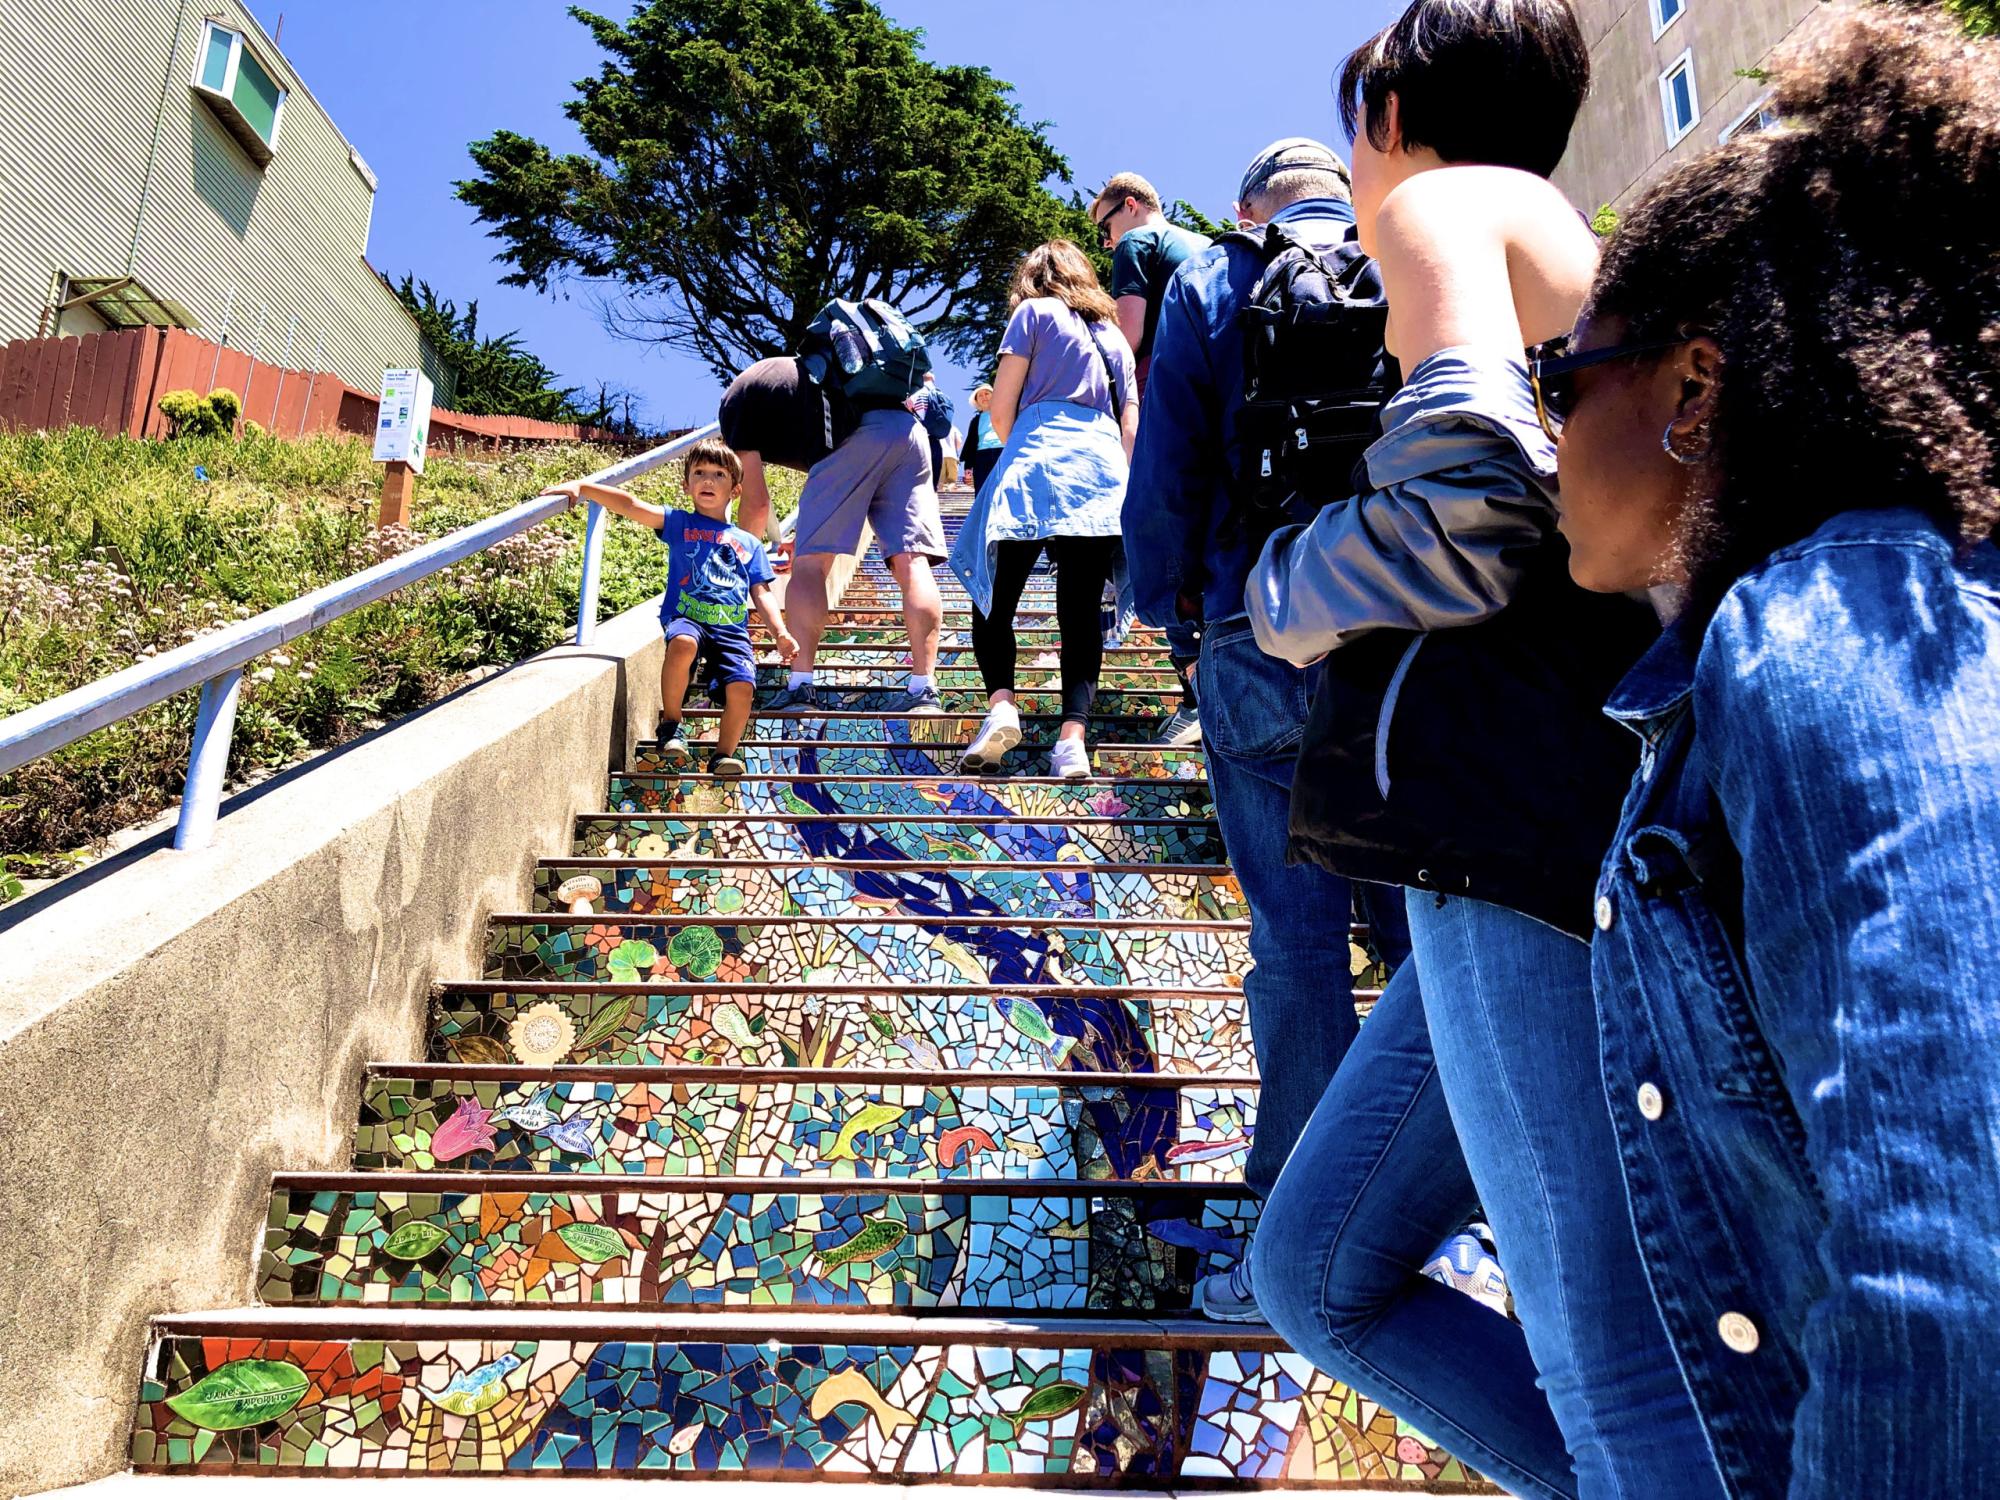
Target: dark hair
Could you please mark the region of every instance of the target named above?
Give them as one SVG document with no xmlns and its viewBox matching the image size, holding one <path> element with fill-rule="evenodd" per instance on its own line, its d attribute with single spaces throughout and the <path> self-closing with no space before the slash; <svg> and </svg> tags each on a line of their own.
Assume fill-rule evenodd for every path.
<svg viewBox="0 0 2000 1500">
<path fill-rule="evenodd" d="M 1342 122 L 1350 137 L 1357 135 L 1365 108 L 1369 141 L 1378 150 L 1388 150 L 1387 99 L 1397 96 L 1400 137 L 1405 148 L 1429 147 L 1447 162 L 1515 167 L 1548 178 L 1561 159 L 1590 81 L 1590 53 L 1569 0 L 1416 0 L 1399 19 L 1347 58 L 1335 85 Z"/>
<path fill-rule="evenodd" d="M 1632 340 L 1705 332 L 1721 347 L 1721 372 L 1703 485 L 1680 521 L 1680 544 L 1697 605 L 1711 606 L 1742 573 L 1842 511 L 1899 504 L 1921 509 L 1942 531 L 1969 546 L 1994 534 L 2000 515 L 2000 149 L 2000 42 L 1968 40 L 1947 11 L 1877 5 L 1827 15 L 1773 64 L 1776 129 L 1738 138 L 1666 175 L 1626 214 L 1606 250 L 1584 316 L 1625 321 Z"/>
<path fill-rule="evenodd" d="M 719 467 L 729 473 L 733 485 L 740 485 L 743 477 L 743 465 L 738 453 L 719 437 L 708 437 L 700 440 L 685 454 L 682 465 L 683 484 L 689 483 L 696 467 L 705 466 Z"/>
</svg>

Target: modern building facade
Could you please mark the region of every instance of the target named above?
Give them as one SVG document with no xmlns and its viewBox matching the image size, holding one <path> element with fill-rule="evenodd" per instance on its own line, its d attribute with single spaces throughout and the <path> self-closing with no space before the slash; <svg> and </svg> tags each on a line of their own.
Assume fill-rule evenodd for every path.
<svg viewBox="0 0 2000 1500">
<path fill-rule="evenodd" d="M 450 382 L 408 311 L 365 259 L 376 177 L 246 8 L 234 0 L 16 0 L 0 9 L 0 341 L 150 324 L 184 327 L 269 363 L 330 371 L 363 390 L 374 390 L 385 367 L 423 366 L 447 403 Z"/>
<path fill-rule="evenodd" d="M 1773 50 L 1828 9 L 1827 0 L 1574 0 L 1592 54 L 1593 84 L 1555 181 L 1587 213 L 1605 204 L 1621 209 L 1662 172 L 1739 131 L 1768 125 L 1768 84 L 1756 75 Z"/>
</svg>

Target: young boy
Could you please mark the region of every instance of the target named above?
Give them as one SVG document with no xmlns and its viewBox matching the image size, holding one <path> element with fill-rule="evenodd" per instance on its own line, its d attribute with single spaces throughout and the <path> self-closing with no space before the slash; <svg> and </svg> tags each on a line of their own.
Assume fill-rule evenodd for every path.
<svg viewBox="0 0 2000 1500">
<path fill-rule="evenodd" d="M 776 574 L 763 543 L 728 521 L 729 505 L 740 491 L 743 469 L 738 454 L 716 437 L 696 443 L 683 460 L 683 485 L 694 507 L 692 513 L 650 505 L 615 487 L 581 482 L 554 486 L 548 492 L 591 502 L 659 533 L 669 552 L 669 573 L 660 616 L 667 646 L 661 676 L 662 711 L 659 726 L 663 759 L 677 768 L 692 758 L 681 728 L 684 698 L 698 663 L 711 690 L 721 683 L 724 709 L 710 770 L 717 776 L 742 776 L 747 768 L 735 751 L 750 715 L 757 674 L 747 622 L 752 606 L 770 629 L 779 655 L 789 663 L 798 649 L 770 592 Z"/>
</svg>

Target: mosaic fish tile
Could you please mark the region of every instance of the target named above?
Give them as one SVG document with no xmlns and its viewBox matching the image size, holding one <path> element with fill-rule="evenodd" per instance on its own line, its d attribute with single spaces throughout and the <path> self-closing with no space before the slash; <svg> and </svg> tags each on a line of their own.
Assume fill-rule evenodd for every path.
<svg viewBox="0 0 2000 1500">
<path fill-rule="evenodd" d="M 968 861 L 953 866 L 838 865 L 826 862 L 785 865 L 753 863 L 716 868 L 664 865 L 644 866 L 567 863 L 536 868 L 531 911 L 569 911 L 556 895 L 570 882 L 596 881 L 595 911 L 775 917 L 796 913 L 845 912 L 920 915 L 961 913 L 1089 919 L 1164 918 L 1247 919 L 1248 912 L 1235 876 L 1224 873 L 1149 873 L 1075 864 L 1031 869 L 1010 869 Z"/>
<path fill-rule="evenodd" d="M 1066 1070 L 1197 1075 L 1250 1074 L 1256 1067 L 1241 990 L 1121 993 L 1082 985 L 996 994 L 967 987 L 832 993 L 810 987 L 771 990 L 594 988 L 515 990 L 497 987 L 446 986 L 433 1003 L 429 1058 L 441 1062 L 550 1066 L 561 1063 L 759 1067 L 1026 1071 L 1058 1066 Z"/>
<path fill-rule="evenodd" d="M 642 1191 L 585 1186 L 523 1192 L 358 1189 L 341 1185 L 280 1186 L 273 1194 L 259 1273 L 259 1299 L 275 1305 L 550 1305 L 615 1307 L 959 1309 L 971 1311 L 1185 1311 L 1194 1281 L 1238 1261 L 1256 1218 L 1254 1199 L 1194 1197 L 1107 1186 L 1095 1195 L 1040 1196 L 977 1190 L 942 1192 L 812 1190 L 704 1191 L 685 1186 Z"/>
<path fill-rule="evenodd" d="M 704 775 L 613 773 L 609 779 L 606 806 L 614 811 L 712 814 L 789 810 L 786 793 L 817 810 L 870 814 L 901 809 L 931 809 L 954 817 L 1007 816 L 1105 816 L 1144 819 L 1214 819 L 1214 803 L 1206 781 L 1034 781 L 1009 778 L 919 779 L 901 770 L 893 780 L 816 781 L 763 778 L 718 779 Z"/>
<path fill-rule="evenodd" d="M 1237 1181 L 1254 1130 L 1257 1094 L 1252 1086 L 1206 1086 L 1169 1076 L 1144 1085 L 893 1081 L 893 1076 L 804 1082 L 779 1074 L 736 1082 L 683 1074 L 670 1081 L 619 1076 L 509 1079 L 381 1066 L 365 1077 L 354 1159 L 357 1170 L 491 1170 L 674 1176 L 803 1176 L 930 1180 L 958 1177 L 1170 1179 L 1205 1182 Z"/>
<path fill-rule="evenodd" d="M 788 983 L 1091 984 L 1145 987 L 1234 988 L 1248 967 L 1247 931 L 1243 924 L 1037 925 L 974 921 L 965 917 L 755 920 L 678 917 L 661 919 L 615 914 L 573 919 L 549 913 L 533 922 L 494 917 L 487 926 L 485 978 L 645 982 Z"/>
<path fill-rule="evenodd" d="M 1213 1347 L 1221 1335 L 1184 1348 L 1100 1342 L 1053 1324 L 1034 1346 L 974 1342 L 878 1343 L 598 1342 L 565 1338 L 351 1341 L 167 1336 L 161 1340 L 137 1416 L 134 1467 L 220 1474 L 296 1469 L 333 1473 L 666 1473 L 778 1479 L 815 1471 L 960 1484 L 1005 1475 L 1076 1487 L 1202 1480 L 1231 1465 L 1296 1486 L 1398 1482 L 1442 1492 L 1470 1490 L 1477 1478 L 1414 1431 L 1287 1354 Z M 260 1415 L 261 1421 L 219 1431 L 197 1423 Z M 204 1395 L 219 1389 L 243 1393 L 223 1402 Z"/>
<path fill-rule="evenodd" d="M 1046 821 L 1023 815 L 991 814 L 977 819 L 942 815 L 913 792 L 909 811 L 819 812 L 794 793 L 779 793 L 785 811 L 771 814 L 592 815 L 576 819 L 572 853 L 579 856 L 663 860 L 681 858 L 876 861 L 1000 861 L 1015 862 L 1216 865 L 1226 862 L 1219 829 L 1214 822 L 1176 819 L 1143 820 L 1123 814 L 1062 817 Z"/>
</svg>

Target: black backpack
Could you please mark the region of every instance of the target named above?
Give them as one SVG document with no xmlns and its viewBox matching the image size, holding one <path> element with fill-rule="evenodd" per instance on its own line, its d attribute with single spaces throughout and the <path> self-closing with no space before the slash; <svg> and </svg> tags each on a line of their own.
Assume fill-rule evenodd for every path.
<svg viewBox="0 0 2000 1500">
<path fill-rule="evenodd" d="M 1305 245 L 1276 223 L 1224 237 L 1248 247 L 1264 261 L 1264 271 L 1239 315 L 1244 347 L 1244 405 L 1237 425 L 1231 511 L 1224 531 L 1258 541 L 1290 522 L 1309 520 L 1323 505 L 1357 493 L 1356 468 L 1379 432 L 1380 413 L 1394 383 L 1384 347 L 1387 311 L 1379 272 L 1351 238 L 1323 252 Z"/>
</svg>

